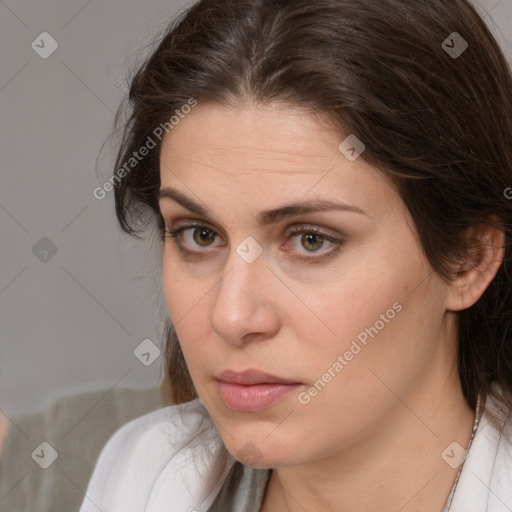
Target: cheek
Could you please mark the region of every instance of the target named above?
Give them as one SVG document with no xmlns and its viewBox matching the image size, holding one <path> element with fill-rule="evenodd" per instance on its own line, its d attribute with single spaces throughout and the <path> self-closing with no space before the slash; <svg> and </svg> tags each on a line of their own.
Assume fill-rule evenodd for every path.
<svg viewBox="0 0 512 512">
<path fill-rule="evenodd" d="M 172 247 L 167 247 L 163 257 L 162 272 L 162 279 L 166 302 L 169 313 L 172 319 L 175 324 L 186 322 L 187 317 L 194 314 L 195 308 L 201 304 L 201 300 L 209 290 L 206 281 L 197 280 L 190 277 L 190 271 L 179 261 L 176 248 Z"/>
<path fill-rule="evenodd" d="M 411 310 L 422 310 L 422 305 L 415 302 L 409 303 L 413 296 L 411 292 L 425 277 L 421 270 L 423 267 L 418 255 L 409 254 L 408 265 L 403 265 L 405 254 L 388 255 L 381 252 L 374 260 L 362 259 L 350 267 L 350 273 L 343 277 L 333 278 L 328 286 L 323 287 L 320 292 L 306 294 L 306 289 L 300 292 L 301 296 L 309 297 L 308 305 L 310 310 L 299 316 L 291 310 L 289 319 L 302 344 L 303 361 L 305 374 L 310 376 L 313 367 L 313 376 L 324 372 L 341 356 L 348 352 L 349 366 L 357 367 L 361 365 L 367 367 L 369 362 L 375 363 L 393 353 L 399 352 L 401 344 L 407 342 L 410 332 L 416 330 L 417 324 L 415 317 L 411 321 Z M 353 365 L 353 360 L 359 361 L 360 365 Z"/>
<path fill-rule="evenodd" d="M 390 308 L 400 292 L 396 278 L 389 272 L 373 272 L 371 268 L 364 266 L 360 269 L 351 267 L 350 277 L 334 279 L 330 281 L 329 285 L 316 290 L 311 289 L 299 291 L 296 295 L 307 297 L 306 303 L 309 308 L 309 312 L 304 307 L 304 315 L 297 316 L 297 311 L 291 313 L 290 321 L 296 324 L 300 322 L 299 332 L 308 331 L 314 333 L 328 345 L 333 344 L 337 350 L 367 327 L 374 324 L 379 319 L 379 315 L 386 312 Z"/>
<path fill-rule="evenodd" d="M 205 308 L 207 307 L 207 297 L 209 286 L 202 286 L 200 282 L 192 281 L 188 278 L 182 268 L 176 268 L 173 263 L 164 261 L 162 272 L 163 287 L 167 308 L 174 325 L 184 356 L 192 374 L 194 369 L 204 352 L 205 340 L 207 336 L 208 324 L 207 326 L 208 313 Z"/>
</svg>

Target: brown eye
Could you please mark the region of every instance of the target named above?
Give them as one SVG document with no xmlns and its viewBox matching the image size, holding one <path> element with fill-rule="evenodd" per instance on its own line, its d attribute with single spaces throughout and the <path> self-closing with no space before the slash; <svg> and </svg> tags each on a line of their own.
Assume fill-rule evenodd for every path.
<svg viewBox="0 0 512 512">
<path fill-rule="evenodd" d="M 324 241 L 322 236 L 315 233 L 303 233 L 301 239 L 301 245 L 305 248 L 310 252 L 314 252 L 323 247 Z"/>
<path fill-rule="evenodd" d="M 307 225 L 300 225 L 295 227 L 292 231 L 287 234 L 288 238 L 293 242 L 289 243 L 292 252 L 299 255 L 303 259 L 307 261 L 320 261 L 321 258 L 333 255 L 338 251 L 343 240 L 334 237 L 324 232 L 313 226 Z M 317 253 L 319 254 L 308 259 L 307 255 Z M 326 246 L 325 250 L 320 250 Z"/>
<path fill-rule="evenodd" d="M 207 228 L 203 227 L 196 227 L 193 231 L 193 239 L 199 246 L 206 247 L 208 246 L 208 242 L 214 239 L 215 233 L 211 230 Z"/>
<path fill-rule="evenodd" d="M 211 243 L 217 235 L 214 231 L 206 226 L 197 224 L 192 224 L 190 225 L 185 225 L 172 231 L 164 230 L 165 236 L 170 239 L 175 239 L 178 246 L 183 253 L 193 253 L 196 249 L 195 253 L 206 252 L 201 250 L 201 248 L 207 248 L 213 245 Z M 190 232 L 192 236 L 187 236 Z"/>
</svg>

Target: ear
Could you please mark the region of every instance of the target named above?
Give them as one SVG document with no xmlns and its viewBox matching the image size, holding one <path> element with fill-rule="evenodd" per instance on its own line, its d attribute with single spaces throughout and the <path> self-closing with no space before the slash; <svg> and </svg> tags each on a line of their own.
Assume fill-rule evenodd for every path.
<svg viewBox="0 0 512 512">
<path fill-rule="evenodd" d="M 488 222 L 482 222 L 472 225 L 466 230 L 465 235 L 470 245 L 467 257 L 462 264 L 455 267 L 455 279 L 451 282 L 446 303 L 447 310 L 458 311 L 466 309 L 476 303 L 496 275 L 503 260 L 505 252 L 504 248 L 505 238 L 503 230 L 499 228 L 499 220 L 493 216 Z"/>
</svg>

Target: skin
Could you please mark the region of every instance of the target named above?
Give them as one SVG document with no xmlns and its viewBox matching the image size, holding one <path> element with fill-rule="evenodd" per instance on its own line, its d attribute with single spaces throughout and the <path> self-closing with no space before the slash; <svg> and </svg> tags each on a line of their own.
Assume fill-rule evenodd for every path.
<svg viewBox="0 0 512 512">
<path fill-rule="evenodd" d="M 457 265 L 458 278 L 448 285 L 433 271 L 421 249 L 406 207 L 383 173 L 362 160 L 349 161 L 337 148 L 344 139 L 324 118 L 296 108 L 275 104 L 263 106 L 248 102 L 238 106 L 200 104 L 164 138 L 161 156 L 161 186 L 177 189 L 213 212 L 207 216 L 192 213 L 172 199 L 161 199 L 160 208 L 168 230 L 175 229 L 185 219 L 195 220 L 213 231 L 204 241 L 193 228 L 182 234 L 181 243 L 199 255 L 187 260 L 172 237 L 165 240 L 163 255 L 163 284 L 167 302 L 195 388 L 213 419 L 229 452 L 236 457 L 249 441 L 256 447 L 259 458 L 253 467 L 273 469 L 261 512 L 342 510 L 346 512 L 388 510 L 440 512 L 457 474 L 440 455 L 454 441 L 466 450 L 475 415 L 463 397 L 456 366 L 457 327 L 456 312 L 475 303 L 498 270 L 503 254 L 501 233 L 480 226 L 471 233 L 490 243 L 476 266 Z M 221 399 L 215 376 L 224 370 L 258 369 L 302 384 L 298 391 L 307 391 L 348 350 L 358 334 L 374 324 L 397 302 L 403 307 L 307 405 L 300 402 L 296 391 L 261 412 L 234 412 Z M 275 225 L 259 226 L 254 219 L 259 211 L 316 198 L 329 199 L 357 206 L 367 214 L 338 211 L 316 212 L 282 220 Z M 321 237 L 308 243 L 301 234 L 289 235 L 290 227 L 302 222 L 343 240 L 338 254 L 326 257 L 335 246 Z M 264 250 L 250 265 L 235 250 L 250 235 Z M 309 256 L 318 258 L 318 264 L 303 260 Z"/>
</svg>

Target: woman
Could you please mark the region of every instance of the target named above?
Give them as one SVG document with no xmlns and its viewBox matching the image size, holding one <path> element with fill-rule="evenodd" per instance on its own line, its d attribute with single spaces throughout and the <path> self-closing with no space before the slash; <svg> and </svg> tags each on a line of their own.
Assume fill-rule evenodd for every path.
<svg viewBox="0 0 512 512">
<path fill-rule="evenodd" d="M 503 512 L 512 508 L 512 366 L 510 260 L 512 161 L 512 77 L 504 56 L 480 17 L 466 0 L 314 0 L 202 0 L 178 17 L 133 79 L 130 91 L 131 111 L 112 178 L 119 222 L 125 232 L 135 235 L 153 223 L 162 235 L 162 278 L 169 315 L 166 371 L 176 405 L 151 413 L 124 426 L 109 441 L 99 459 L 80 512 L 246 511 L 263 512 L 394 510 L 432 512 Z"/>
</svg>

